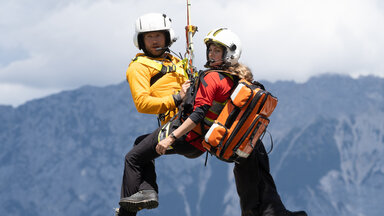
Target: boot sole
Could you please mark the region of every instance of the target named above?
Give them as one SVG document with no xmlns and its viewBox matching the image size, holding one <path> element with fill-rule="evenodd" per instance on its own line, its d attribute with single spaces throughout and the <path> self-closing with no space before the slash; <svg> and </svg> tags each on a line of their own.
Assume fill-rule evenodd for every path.
<svg viewBox="0 0 384 216">
<path fill-rule="evenodd" d="M 134 202 L 120 202 L 119 205 L 128 211 L 135 212 L 139 211 L 143 209 L 150 209 L 157 208 L 159 203 L 155 200 L 144 200 L 146 201 Z"/>
</svg>

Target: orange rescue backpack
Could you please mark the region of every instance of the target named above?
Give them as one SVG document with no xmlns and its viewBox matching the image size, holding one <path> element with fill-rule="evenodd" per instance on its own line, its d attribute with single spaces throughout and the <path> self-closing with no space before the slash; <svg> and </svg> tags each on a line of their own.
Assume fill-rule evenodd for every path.
<svg viewBox="0 0 384 216">
<path fill-rule="evenodd" d="M 253 150 L 258 140 L 262 138 L 270 121 L 268 117 L 272 114 L 278 102 L 277 98 L 267 91 L 256 82 L 250 83 L 242 78 L 238 83 L 236 88 L 232 92 L 231 96 L 216 120 L 206 133 L 202 144 L 205 149 L 219 159 L 228 162 L 234 162 L 241 158 L 247 158 Z"/>
</svg>

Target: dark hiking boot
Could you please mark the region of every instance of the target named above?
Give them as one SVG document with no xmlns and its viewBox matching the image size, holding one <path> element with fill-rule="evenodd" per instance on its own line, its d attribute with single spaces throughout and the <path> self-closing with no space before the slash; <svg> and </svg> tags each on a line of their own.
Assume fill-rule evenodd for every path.
<svg viewBox="0 0 384 216">
<path fill-rule="evenodd" d="M 136 216 L 137 214 L 137 212 L 129 212 L 123 208 L 121 206 L 120 208 L 116 208 L 115 211 L 115 216 Z"/>
<path fill-rule="evenodd" d="M 119 203 L 121 207 L 122 207 L 128 211 L 135 212 L 136 212 L 142 209 L 152 209 L 158 207 L 158 195 L 156 191 L 152 190 L 142 190 L 128 197 L 121 198 Z"/>
<path fill-rule="evenodd" d="M 271 211 L 264 211 L 262 215 L 265 216 L 307 216 L 307 213 L 304 211 L 294 211 L 285 210 L 277 212 Z"/>
<path fill-rule="evenodd" d="M 287 211 L 287 214 L 285 215 L 290 216 L 307 216 L 307 213 L 304 211 L 298 211 L 290 212 L 292 211 Z"/>
</svg>

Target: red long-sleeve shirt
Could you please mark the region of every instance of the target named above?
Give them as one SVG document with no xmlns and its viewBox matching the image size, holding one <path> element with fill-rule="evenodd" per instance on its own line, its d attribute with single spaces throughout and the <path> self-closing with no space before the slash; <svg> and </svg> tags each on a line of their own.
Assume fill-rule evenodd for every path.
<svg viewBox="0 0 384 216">
<path fill-rule="evenodd" d="M 199 85 L 196 95 L 193 111 L 189 118 L 196 123 L 203 123 L 202 120 L 206 117 L 213 120 L 217 119 L 218 115 L 208 110 L 212 105 L 214 100 L 215 101 L 220 103 L 224 103 L 230 96 L 232 87 L 234 84 L 233 80 L 230 77 L 223 74 L 215 71 L 211 71 L 205 75 Z M 193 131 L 187 134 L 186 141 L 202 151 L 205 151 L 201 143 L 204 138 Z"/>
</svg>

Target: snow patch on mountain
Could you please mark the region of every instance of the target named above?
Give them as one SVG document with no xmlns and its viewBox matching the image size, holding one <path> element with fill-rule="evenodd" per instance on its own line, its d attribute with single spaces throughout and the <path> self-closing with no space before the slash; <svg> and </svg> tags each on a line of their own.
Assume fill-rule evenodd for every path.
<svg viewBox="0 0 384 216">
<path fill-rule="evenodd" d="M 314 188 L 308 188 L 309 199 L 308 208 L 316 215 L 352 215 L 361 216 L 366 215 L 377 216 L 382 215 L 381 205 L 384 198 L 384 188 L 383 184 L 384 180 L 384 113 L 375 111 L 374 121 L 372 121 L 372 114 L 366 113 L 356 116 L 341 116 L 337 125 L 334 136 L 340 156 L 340 165 L 339 169 L 331 170 L 319 180 L 319 184 Z"/>
</svg>

